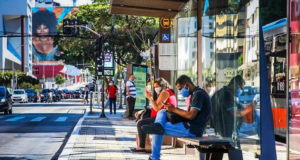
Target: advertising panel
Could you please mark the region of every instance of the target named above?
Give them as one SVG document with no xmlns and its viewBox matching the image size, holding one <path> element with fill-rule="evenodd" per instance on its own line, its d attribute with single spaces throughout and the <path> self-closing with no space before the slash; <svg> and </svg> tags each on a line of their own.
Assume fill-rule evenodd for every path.
<svg viewBox="0 0 300 160">
<path fill-rule="evenodd" d="M 135 65 L 133 67 L 133 72 L 132 72 L 135 78 L 134 82 L 136 87 L 136 96 L 135 109 L 142 109 L 147 105 L 146 102 L 145 91 L 147 90 L 145 89 L 146 83 L 147 71 L 147 67 L 143 66 L 139 66 Z"/>
<path fill-rule="evenodd" d="M 58 50 L 58 46 L 54 46 L 53 43 L 53 38 L 57 33 L 57 26 L 61 20 L 62 21 L 68 14 L 73 14 L 74 10 L 75 9 L 70 7 L 62 8 L 51 8 L 53 7 L 45 8 L 38 8 L 36 7 L 32 9 L 32 23 L 33 25 L 32 30 L 33 38 L 32 36 L 33 49 L 33 53 L 35 57 L 39 62 L 48 61 L 52 61 L 54 60 L 54 56 L 58 56 L 61 54 Z"/>
<path fill-rule="evenodd" d="M 114 59 L 113 54 L 109 53 L 105 53 L 104 67 L 107 68 L 114 68 Z"/>
</svg>

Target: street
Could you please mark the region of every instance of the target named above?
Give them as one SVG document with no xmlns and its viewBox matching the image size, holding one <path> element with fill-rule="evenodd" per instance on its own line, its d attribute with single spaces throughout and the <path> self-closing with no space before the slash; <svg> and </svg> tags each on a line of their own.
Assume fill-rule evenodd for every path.
<svg viewBox="0 0 300 160">
<path fill-rule="evenodd" d="M 62 102 L 56 102 L 51 104 L 41 103 L 13 104 L 13 115 L 4 115 L 0 113 L 0 160 L 11 159 L 57 159 L 75 125 L 85 112 L 86 105 L 80 104 L 80 100 L 62 100 Z"/>
</svg>

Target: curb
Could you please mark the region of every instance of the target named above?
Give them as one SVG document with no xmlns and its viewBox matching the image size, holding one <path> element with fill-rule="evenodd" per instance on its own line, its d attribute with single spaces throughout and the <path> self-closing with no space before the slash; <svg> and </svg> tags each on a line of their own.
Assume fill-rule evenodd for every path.
<svg viewBox="0 0 300 160">
<path fill-rule="evenodd" d="M 58 160 L 68 160 L 70 155 L 73 151 L 73 147 L 76 142 L 77 139 L 79 135 L 79 131 L 81 130 L 81 125 L 84 120 L 88 115 L 89 111 L 88 113 L 88 109 L 87 107 L 84 115 L 81 119 L 80 118 L 73 130 L 71 135 L 63 149 L 63 150 L 59 156 Z"/>
</svg>

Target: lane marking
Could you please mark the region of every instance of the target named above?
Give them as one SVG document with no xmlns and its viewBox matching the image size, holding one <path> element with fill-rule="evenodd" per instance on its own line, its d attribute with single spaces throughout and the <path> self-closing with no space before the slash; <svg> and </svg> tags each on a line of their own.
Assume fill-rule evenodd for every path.
<svg viewBox="0 0 300 160">
<path fill-rule="evenodd" d="M 56 121 L 67 121 L 65 120 L 69 117 L 60 117 L 55 120 Z"/>
<path fill-rule="evenodd" d="M 33 121 L 40 121 L 46 118 L 47 117 L 37 117 L 37 118 L 30 120 Z"/>
<path fill-rule="evenodd" d="M 12 118 L 5 121 L 16 121 L 24 118 L 26 117 L 14 117 L 16 118 Z"/>
</svg>

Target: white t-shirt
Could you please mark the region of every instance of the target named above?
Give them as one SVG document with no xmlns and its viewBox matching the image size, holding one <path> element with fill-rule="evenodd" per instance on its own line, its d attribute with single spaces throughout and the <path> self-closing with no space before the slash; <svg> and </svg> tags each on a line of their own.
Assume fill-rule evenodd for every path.
<svg viewBox="0 0 300 160">
<path fill-rule="evenodd" d="M 133 81 L 130 80 L 126 82 L 126 87 L 129 87 L 129 92 L 131 97 L 136 98 L 136 88 Z M 127 94 L 126 99 L 128 96 Z"/>
</svg>

